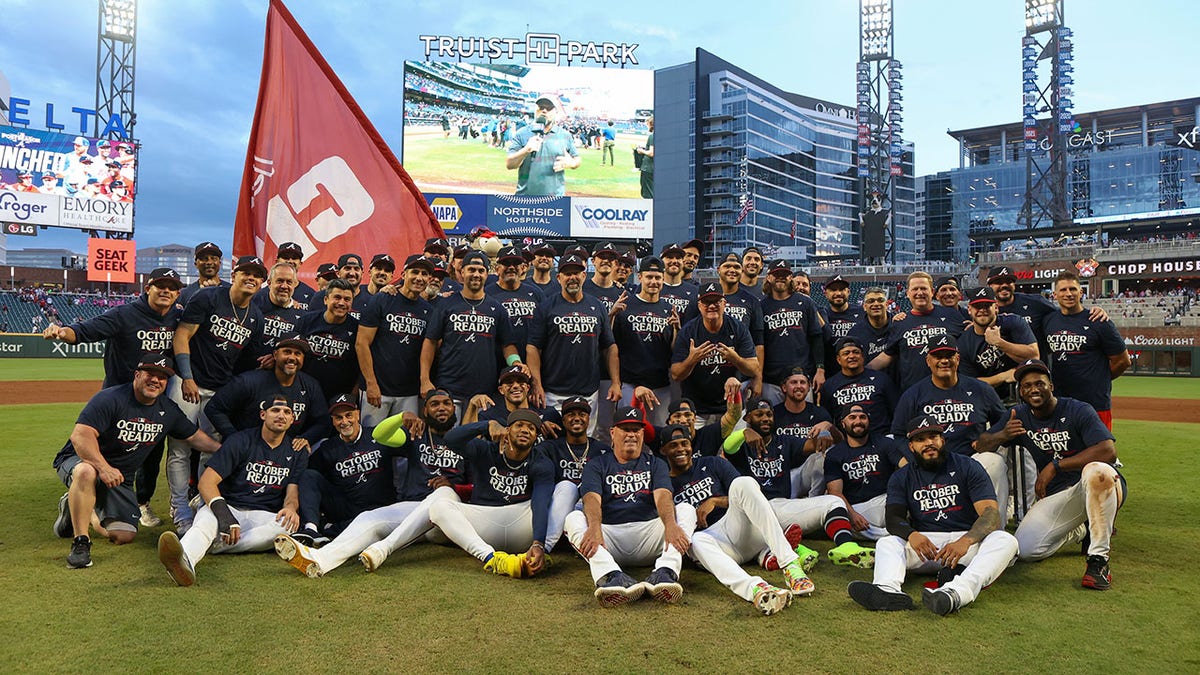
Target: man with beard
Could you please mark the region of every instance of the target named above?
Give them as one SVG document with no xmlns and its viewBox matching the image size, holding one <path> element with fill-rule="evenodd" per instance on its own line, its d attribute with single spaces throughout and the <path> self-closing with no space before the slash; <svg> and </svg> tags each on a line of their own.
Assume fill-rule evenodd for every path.
<svg viewBox="0 0 1200 675">
<path fill-rule="evenodd" d="M 357 320 L 365 309 L 372 295 L 362 292 L 367 289 L 367 285 L 360 285 L 363 273 L 363 267 L 362 258 L 356 254 L 348 253 L 338 257 L 336 278 L 345 280 L 353 292 L 352 301 L 349 313 Z M 315 294 L 309 304 L 309 310 L 320 310 L 326 307 L 326 299 L 329 289 L 328 285 L 323 289 Z"/>
<path fill-rule="evenodd" d="M 1016 292 L 1017 277 L 1008 266 L 990 268 L 986 282 L 996 295 L 998 312 L 1012 314 L 1022 317 L 1030 327 L 1038 341 L 1040 356 L 1048 361 L 1051 355 L 1043 325 L 1044 318 L 1058 310 L 1054 302 L 1038 294 Z M 1088 313 L 1089 321 L 1102 322 L 1108 320 L 1108 315 L 1101 307 L 1093 306 Z"/>
<path fill-rule="evenodd" d="M 368 572 L 376 571 L 391 554 L 416 542 L 434 527 L 429 518 L 429 508 L 435 498 L 459 499 L 454 495 L 435 491 L 441 487 L 451 487 L 465 483 L 465 464 L 463 458 L 446 447 L 442 436 L 456 424 L 454 403 L 447 392 L 435 389 L 425 396 L 421 415 L 422 429 L 410 435 L 406 429 L 404 415 L 400 414 L 385 419 L 371 433 L 371 438 L 380 445 L 395 449 L 392 455 L 406 460 L 407 468 L 399 502 L 361 513 L 337 536 L 322 548 L 313 549 L 288 536 L 278 536 L 274 542 L 276 554 L 311 579 L 321 577 L 356 556 Z"/>
<path fill-rule="evenodd" d="M 979 436 L 1004 418 L 1007 412 L 993 388 L 974 378 L 959 373 L 960 356 L 954 338 L 943 334 L 929 344 L 926 359 L 931 375 L 907 390 L 901 395 L 893 415 L 892 430 L 894 438 L 904 434 L 906 429 L 905 420 L 911 420 L 920 415 L 929 415 L 942 426 L 943 443 L 949 453 L 972 457 L 982 466 L 992 481 L 993 499 L 997 499 L 1002 517 L 1008 514 L 1009 480 L 1006 459 L 997 452 L 980 450 L 975 443 Z"/>
<path fill-rule="evenodd" d="M 299 525 L 297 480 L 307 465 L 308 451 L 294 449 L 285 436 L 293 421 L 292 404 L 285 396 L 277 395 L 263 400 L 259 405 L 262 424 L 259 428 L 241 431 L 226 439 L 214 454 L 199 481 L 199 493 L 205 504 L 197 511 L 194 524 L 181 539 L 173 532 L 164 532 L 158 540 L 158 556 L 173 581 L 180 586 L 192 586 L 195 581 L 195 567 L 207 553 L 237 553 L 269 550 L 277 534 L 295 532 Z"/>
<path fill-rule="evenodd" d="M 511 412 L 506 422 L 508 428 L 495 422 L 482 422 L 458 427 L 448 432 L 445 438 L 446 445 L 464 458 L 472 479 L 473 488 L 470 505 L 452 498 L 451 488 L 438 488 L 447 498 L 436 499 L 430 507 L 430 519 L 454 543 L 484 563 L 484 571 L 516 578 L 536 575 L 543 570 L 547 562 L 545 551 L 549 508 L 554 486 L 554 470 L 549 459 L 533 450 L 541 420 L 537 414 L 526 408 Z M 501 440 L 496 442 L 479 437 L 484 434 Z M 526 549 L 523 553 L 510 554 L 505 551 Z"/>
<path fill-rule="evenodd" d="M 663 262 L 663 272 L 664 278 L 661 297 L 672 305 L 681 318 L 681 322 L 685 323 L 698 315 L 696 303 L 698 287 L 695 283 L 684 279 L 684 266 L 685 254 L 683 249 L 676 244 L 669 244 L 661 251 L 660 258 Z"/>
<path fill-rule="evenodd" d="M 306 306 L 295 300 L 294 293 L 297 288 L 297 277 L 295 269 L 288 262 L 277 262 L 270 268 L 266 284 L 254 297 L 253 302 L 265 318 L 261 337 L 254 342 L 244 358 L 255 359 L 255 367 L 268 361 L 262 357 L 272 353 L 277 340 L 283 336 L 295 333 L 300 317 L 306 313 Z"/>
<path fill-rule="evenodd" d="M 594 595 L 604 608 L 617 607 L 648 593 L 661 602 L 676 603 L 682 598 L 683 590 L 678 581 L 684 553 L 688 550 L 696 522 L 695 509 L 688 503 L 675 504 L 668 466 L 644 448 L 645 419 L 640 409 L 623 407 L 615 413 L 615 423 L 610 430 L 613 452 L 600 455 L 585 465 L 580 487 L 583 497 L 583 511 L 572 511 L 566 518 L 565 531 L 570 542 L 588 562 L 595 587 Z M 645 582 L 638 582 L 621 570 L 622 565 L 642 565 L 653 564 L 653 570 Z"/>
<path fill-rule="evenodd" d="M 726 298 L 719 284 L 708 283 L 700 289 L 698 300 L 702 315 L 682 326 L 676 338 L 671 360 L 671 378 L 681 383 L 682 395 L 697 404 L 695 412 L 706 424 L 717 420 L 725 411 L 727 400 L 742 389 L 738 374 L 754 378 L 761 376 L 760 362 L 749 330 L 743 324 L 725 313 Z"/>
<path fill-rule="evenodd" d="M 356 352 L 358 321 L 352 314 L 355 289 L 347 279 L 334 279 L 325 290 L 323 309 L 311 311 L 300 319 L 296 330 L 309 344 L 309 355 L 305 363 L 305 370 L 319 382 L 324 393 L 330 397 L 356 390 L 360 376 L 359 365 Z"/>
<path fill-rule="evenodd" d="M 932 278 L 926 272 L 913 272 L 907 278 L 907 295 L 913 308 L 904 318 L 891 322 L 886 350 L 868 363 L 868 367 L 875 370 L 885 370 L 895 361 L 899 363 L 897 382 L 899 389 L 906 390 L 929 376 L 929 366 L 925 363 L 926 347 L 940 336 L 947 335 L 957 338 L 963 331 L 961 313 L 933 303 Z M 902 417 L 900 424 L 905 424 Z"/>
<path fill-rule="evenodd" d="M 696 509 L 698 531 L 692 537 L 691 556 L 735 594 L 752 603 L 764 616 L 776 613 L 789 605 L 793 595 L 809 595 L 816 589 L 804 570 L 799 556 L 786 537 L 759 486 L 753 479 L 740 475 L 728 461 L 719 457 L 694 458 L 689 430 L 672 424 L 663 430 L 662 454 L 667 460 L 676 504 L 687 503 Z M 754 558 L 766 548 L 775 556 L 784 574 L 785 588 L 781 589 L 768 584 L 760 577 L 747 574 L 740 565 Z"/>
<path fill-rule="evenodd" d="M 1113 436 L 1093 409 L 1084 402 L 1054 395 L 1055 388 L 1045 364 L 1037 360 L 1028 360 L 1018 367 L 1016 376 L 1022 403 L 1016 406 L 1005 424 L 997 426 L 978 440 L 981 447 L 1016 442 L 1032 452 L 1039 471 L 1035 487 L 1037 501 L 1021 522 L 1015 533 L 1022 561 L 1035 561 L 1048 558 L 1063 546 L 1085 536 L 1086 569 L 1081 583 L 1083 587 L 1104 591 L 1112 587 L 1109 567 L 1110 539 L 1117 511 L 1123 504 L 1127 489 L 1125 478 L 1114 467 L 1117 457 Z"/>
<path fill-rule="evenodd" d="M 438 359 L 437 386 L 450 392 L 460 413 L 469 399 L 479 393 L 492 394 L 497 379 L 501 357 L 511 366 L 521 361 L 514 345 L 507 313 L 501 304 L 485 294 L 484 284 L 488 271 L 488 257 L 480 251 L 472 251 L 462 260 L 462 271 L 465 282 L 463 289 L 438 301 L 427 326 L 420 359 L 420 391 L 424 393 L 434 388 L 433 371 L 434 360 Z"/>
<path fill-rule="evenodd" d="M 145 353 L 171 353 L 173 333 L 183 314 L 176 302 L 182 285 L 177 272 L 168 268 L 157 268 L 151 272 L 144 288 L 144 295 L 137 300 L 108 310 L 99 316 L 67 326 L 49 325 L 43 333 L 43 338 L 73 344 L 105 341 L 103 388 L 131 382 L 138 364 Z M 140 524 L 146 527 L 158 527 L 163 521 L 150 509 L 150 501 L 154 494 L 165 444 L 165 440 L 155 446 L 147 455 L 143 465 L 137 469 L 135 479 L 136 495 L 141 513 Z"/>
<path fill-rule="evenodd" d="M 613 335 L 620 355 L 621 401 L 632 405 L 635 399 L 635 390 L 640 387 L 650 390 L 643 393 L 642 403 L 652 413 L 655 424 L 664 424 L 667 416 L 667 408 L 671 401 L 670 382 L 670 359 L 676 332 L 680 327 L 679 313 L 668 303 L 660 298 L 663 276 L 663 263 L 658 257 L 650 256 L 641 261 L 639 272 L 640 291 L 625 301 L 624 305 L 613 318 Z"/>
<path fill-rule="evenodd" d="M 826 376 L 821 323 L 817 306 L 808 296 L 792 291 L 790 283 L 791 268 L 786 261 L 776 260 L 771 263 L 768 275 L 768 296 L 762 300 L 761 307 L 764 323 L 764 346 L 762 352 L 764 374 L 762 396 L 774 404 L 782 401 L 784 397 L 781 386 L 797 366 L 801 366 L 817 392 L 822 387 Z"/>
<path fill-rule="evenodd" d="M 164 396 L 169 378 L 175 374 L 171 356 L 147 352 L 135 364 L 131 382 L 107 388 L 92 397 L 79 415 L 69 440 L 55 457 L 53 465 L 68 490 L 59 500 L 58 515 L 53 528 L 58 537 L 74 539 L 66 562 L 72 569 L 92 566 L 89 528 L 94 514 L 105 535 L 117 545 L 130 543 L 136 534 L 141 514 L 133 490 L 133 474 L 143 463 L 147 454 L 169 433 L 207 452 L 214 452 L 219 445 L 186 417 L 175 404 Z"/>
<path fill-rule="evenodd" d="M 867 364 L 886 349 L 890 321 L 887 312 L 888 295 L 886 290 L 877 286 L 866 289 L 862 303 L 863 319 L 850 328 L 847 336 L 856 338 L 864 349 L 864 359 Z"/>
<path fill-rule="evenodd" d="M 803 368 L 795 366 L 782 383 L 783 401 L 773 407 L 775 433 L 796 438 L 805 444 L 805 458 L 803 465 L 794 470 L 792 476 L 792 492 L 798 496 L 816 496 L 824 494 L 823 470 L 824 452 L 835 440 L 836 429 L 831 415 L 819 406 L 808 403 L 809 381 Z"/>
<path fill-rule="evenodd" d="M 520 365 L 505 367 L 498 377 L 498 396 L 496 400 L 485 394 L 478 394 L 470 399 L 467 405 L 462 424 L 493 421 L 504 424 L 511 412 L 518 409 L 531 409 L 543 419 L 538 433 L 545 438 L 555 438 L 561 427 L 561 419 L 557 411 L 552 408 L 534 407 L 531 403 L 531 394 L 532 382 L 528 370 Z"/>
<path fill-rule="evenodd" d="M 552 100 L 544 96 L 536 100 L 536 115 L 534 123 L 518 129 L 508 144 L 505 165 L 506 169 L 518 171 L 515 194 L 535 196 L 563 196 L 565 192 L 565 170 L 578 168 L 582 162 L 572 134 L 559 125 L 561 112 Z"/>
<path fill-rule="evenodd" d="M 404 411 L 415 411 L 418 407 L 419 367 L 423 338 L 432 310 L 430 303 L 422 297 L 433 270 L 431 260 L 419 255 L 412 255 L 406 259 L 400 290 L 395 294 L 381 293 L 373 297 L 360 321 L 356 337 L 355 350 L 363 380 L 362 423 L 373 428 L 386 418 Z"/>
<path fill-rule="evenodd" d="M 205 414 L 217 432 L 226 439 L 238 431 L 261 426 L 261 419 L 256 404 L 275 393 L 282 393 L 292 402 L 294 421 L 289 431 L 295 447 L 308 449 L 329 434 L 327 402 L 321 386 L 313 376 L 301 371 L 309 351 L 307 342 L 298 334 L 293 333 L 278 340 L 272 353 L 273 365 L 271 370 L 260 369 L 244 372 L 234 377 L 213 396 L 205 409 Z"/>
<path fill-rule="evenodd" d="M 199 275 L 198 279 L 181 290 L 178 301 L 182 305 L 186 305 L 194 294 L 202 288 L 217 287 L 229 288 L 230 283 L 219 278 L 222 262 L 223 253 L 215 243 L 206 241 L 197 245 L 194 250 L 194 263 Z"/>
<path fill-rule="evenodd" d="M 570 397 L 563 401 L 561 411 L 563 436 L 539 442 L 534 451 L 544 454 L 554 465 L 554 488 L 549 511 L 545 548 L 547 553 L 551 552 L 561 537 L 567 515 L 576 509 L 580 502 L 579 486 L 585 464 L 591 459 L 601 454 L 612 451 L 608 443 L 590 438 L 587 434 L 591 410 L 589 401 L 583 397 Z"/>
<path fill-rule="evenodd" d="M 726 455 L 742 475 L 752 477 L 760 486 L 780 524 L 786 529 L 796 525 L 803 532 L 813 532 L 822 529 L 835 544 L 830 557 L 838 564 L 869 568 L 873 560 L 873 551 L 855 543 L 847 511 L 839 497 L 826 495 L 792 498 L 792 471 L 802 465 L 807 455 L 816 451 L 818 438 L 803 439 L 776 433 L 773 412 L 768 401 L 759 400 L 750 404 L 745 414 L 746 429 L 730 433 L 723 446 Z M 800 543 L 796 549 L 807 572 L 817 563 L 820 554 Z M 764 556 L 760 562 L 766 567 L 770 560 Z"/>
<path fill-rule="evenodd" d="M 792 290 L 805 296 L 811 296 L 811 278 L 804 270 L 797 268 L 794 272 L 791 279 Z"/>
<path fill-rule="evenodd" d="M 892 415 L 898 396 L 891 379 L 883 373 L 865 368 L 864 347 L 854 336 L 840 338 L 832 347 L 840 370 L 827 380 L 821 394 L 821 404 L 833 418 L 847 405 L 859 404 L 870 414 L 870 428 L 873 433 L 890 434 Z"/>
<path fill-rule="evenodd" d="M 853 307 L 849 304 L 850 284 L 840 275 L 835 275 L 825 282 L 823 290 L 829 306 L 820 310 L 823 323 L 823 338 L 826 373 L 834 373 L 838 370 L 834 345 L 838 340 L 847 336 L 855 325 L 865 320 L 865 315 L 861 307 Z"/>
<path fill-rule="evenodd" d="M 190 420 L 207 430 L 213 429 L 203 411 L 216 391 L 228 383 L 236 373 L 240 357 L 260 336 L 264 322 L 262 314 L 251 301 L 266 277 L 267 271 L 261 260 L 253 256 L 242 256 L 234 267 L 232 284 L 227 287 L 208 287 L 198 291 L 187 304 L 173 336 L 172 344 L 180 380 L 174 380 L 168 394 Z M 192 477 L 192 447 L 172 436 L 168 441 L 167 476 L 171 494 L 172 517 L 178 530 L 183 533 L 191 526 L 193 513 L 188 497 L 189 483 Z M 197 461 L 197 472 L 203 472 L 203 461 Z"/>
<path fill-rule="evenodd" d="M 531 283 L 523 282 L 520 274 L 526 260 L 515 246 L 507 246 L 500 249 L 496 261 L 498 279 L 484 288 L 487 296 L 500 302 L 508 314 L 513 333 L 513 339 L 517 355 L 525 359 L 529 324 L 538 306 L 544 299 L 542 292 Z"/>
<path fill-rule="evenodd" d="M 968 305 L 972 325 L 959 337 L 958 346 L 961 357 L 960 369 L 962 373 L 978 379 L 994 387 L 1002 400 L 1016 400 L 1011 391 L 1016 365 L 1025 360 L 1036 358 L 1038 354 L 1037 341 L 1027 323 L 1018 316 L 1010 314 L 999 314 L 994 293 L 990 287 L 984 286 L 973 291 Z"/>
<path fill-rule="evenodd" d="M 682 279 L 697 284 L 692 279 L 693 272 L 698 265 L 704 252 L 704 244 L 698 239 L 692 239 L 680 245 L 684 253 L 683 262 L 683 275 Z"/>
<path fill-rule="evenodd" d="M 842 499 L 848 513 L 852 529 L 861 538 L 877 540 L 885 536 L 885 507 L 888 481 L 893 473 L 909 461 L 901 445 L 887 436 L 872 430 L 868 409 L 860 403 L 843 406 L 840 422 L 846 439 L 834 445 L 826 452 L 825 479 L 827 493 Z"/>
<path fill-rule="evenodd" d="M 934 590 L 922 589 L 923 605 L 942 617 L 974 601 L 982 589 L 995 581 L 1017 556 L 1018 540 L 1003 530 L 1000 512 L 989 478 L 979 465 L 965 456 L 948 452 L 941 426 L 933 416 L 919 415 L 906 422 L 907 438 L 914 461 L 900 469 L 889 479 L 885 511 L 888 536 L 878 541 L 873 583 L 854 581 L 847 586 L 850 597 L 869 610 L 895 611 L 912 609 L 915 603 L 901 588 L 907 570 L 927 574 L 963 566 L 957 575 Z"/>
<path fill-rule="evenodd" d="M 625 292 L 624 288 L 616 282 L 614 276 L 619 255 L 612 243 L 606 241 L 596 246 L 591 259 L 594 270 L 592 276 L 583 281 L 582 292 L 603 302 L 605 311 L 611 313 L 614 306 Z"/>
<path fill-rule="evenodd" d="M 558 253 L 554 246 L 546 242 L 542 242 L 534 247 L 532 251 L 534 258 L 531 264 L 533 272 L 530 282 L 541 291 L 544 297 L 552 296 L 560 291 L 557 281 L 553 273 L 554 265 L 554 260 Z"/>
<path fill-rule="evenodd" d="M 758 247 L 750 246 L 744 249 L 741 258 L 741 271 L 740 284 L 742 289 L 761 299 L 764 295 L 760 275 L 765 267 L 763 257 Z"/>
</svg>

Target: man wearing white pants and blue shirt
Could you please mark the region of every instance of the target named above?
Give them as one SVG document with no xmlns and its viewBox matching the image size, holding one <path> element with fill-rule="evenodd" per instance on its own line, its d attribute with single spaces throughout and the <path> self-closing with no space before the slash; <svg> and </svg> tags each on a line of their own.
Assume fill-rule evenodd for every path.
<svg viewBox="0 0 1200 675">
<path fill-rule="evenodd" d="M 667 464 L 644 449 L 645 420 L 641 411 L 631 407 L 623 407 L 616 412 L 611 430 L 613 452 L 599 456 L 585 465 L 580 490 L 583 494 L 583 511 L 572 512 L 566 519 L 565 530 L 569 541 L 588 562 L 596 588 L 594 594 L 604 608 L 615 607 L 637 599 L 647 592 L 660 601 L 673 604 L 681 599 L 683 591 L 678 581 L 683 555 L 690 547 L 690 538 L 696 526 L 696 510 L 689 504 L 675 504 Z M 621 565 L 650 565 L 655 568 L 645 582 L 638 582 L 621 570 Z"/>
<path fill-rule="evenodd" d="M 544 441 L 534 448 L 549 458 L 554 466 L 555 480 L 553 495 L 551 501 L 545 547 L 547 553 L 551 552 L 562 536 L 566 517 L 579 507 L 580 497 L 579 486 L 586 463 L 595 456 L 612 451 L 607 443 L 588 437 L 587 432 L 590 419 L 590 405 L 588 400 L 582 397 L 571 397 L 564 401 L 561 408 L 563 434 L 556 438 Z"/>
<path fill-rule="evenodd" d="M 901 587 L 907 572 L 932 573 L 964 566 L 960 572 L 935 590 L 923 589 L 923 605 L 942 617 L 974 601 L 982 589 L 996 580 L 1016 559 L 1018 548 L 1017 539 L 1002 529 L 1002 520 L 991 481 L 982 466 L 964 454 L 947 452 L 942 426 L 932 415 L 920 415 L 907 422 L 907 436 L 914 461 L 898 470 L 889 481 L 886 514 L 887 528 L 890 534 L 877 542 L 873 583 L 854 581 L 848 585 L 849 596 L 866 609 L 888 611 L 913 609 L 914 603 Z"/>
<path fill-rule="evenodd" d="M 633 406 L 634 397 L 641 393 L 643 402 L 652 415 L 652 423 L 660 426 L 666 424 L 671 398 L 670 362 L 676 333 L 680 327 L 680 315 L 670 303 L 660 297 L 663 284 L 663 263 L 658 257 L 650 256 L 642 260 L 639 267 L 640 290 L 634 295 L 621 300 L 614 306 L 613 333 L 620 354 L 621 390 L 621 403 Z"/>
</svg>

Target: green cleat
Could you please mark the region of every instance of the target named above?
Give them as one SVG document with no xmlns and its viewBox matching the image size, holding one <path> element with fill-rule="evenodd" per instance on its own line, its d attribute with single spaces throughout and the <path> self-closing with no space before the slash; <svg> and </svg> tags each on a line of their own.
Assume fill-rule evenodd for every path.
<svg viewBox="0 0 1200 675">
<path fill-rule="evenodd" d="M 818 562 L 820 557 L 818 552 L 801 544 L 796 544 L 795 549 L 797 554 L 805 572 L 810 572 Z"/>
<path fill-rule="evenodd" d="M 850 541 L 835 547 L 828 552 L 829 559 L 835 564 L 868 569 L 872 568 L 874 564 L 875 550 L 861 546 L 856 542 Z"/>
</svg>

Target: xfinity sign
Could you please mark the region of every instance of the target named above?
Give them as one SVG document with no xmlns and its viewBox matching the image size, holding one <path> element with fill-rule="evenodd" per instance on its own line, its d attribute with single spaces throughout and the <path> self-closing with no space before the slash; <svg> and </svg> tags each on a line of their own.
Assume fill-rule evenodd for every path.
<svg viewBox="0 0 1200 675">
<path fill-rule="evenodd" d="M 523 56 L 525 65 L 570 65 L 577 61 L 583 64 L 626 67 L 639 65 L 635 54 L 638 44 L 565 40 L 558 34 L 527 33 L 523 38 L 427 35 L 418 36 L 423 45 L 426 59 L 469 59 L 514 61 Z"/>
</svg>

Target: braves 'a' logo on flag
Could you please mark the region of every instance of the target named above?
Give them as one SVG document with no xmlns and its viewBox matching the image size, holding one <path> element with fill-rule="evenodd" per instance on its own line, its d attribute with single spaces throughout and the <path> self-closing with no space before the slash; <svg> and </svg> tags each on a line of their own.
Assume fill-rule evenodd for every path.
<svg viewBox="0 0 1200 675">
<path fill-rule="evenodd" d="M 391 150 L 281 1 L 271 0 L 267 20 L 264 58 L 258 101 L 246 159 L 234 234 L 234 254 L 273 258 L 280 243 L 298 242 L 306 257 L 300 271 L 302 277 L 312 282 L 318 263 L 334 260 L 346 252 L 361 255 L 384 252 L 400 258 L 422 251 L 424 240 L 442 234 L 437 219 Z"/>
</svg>

